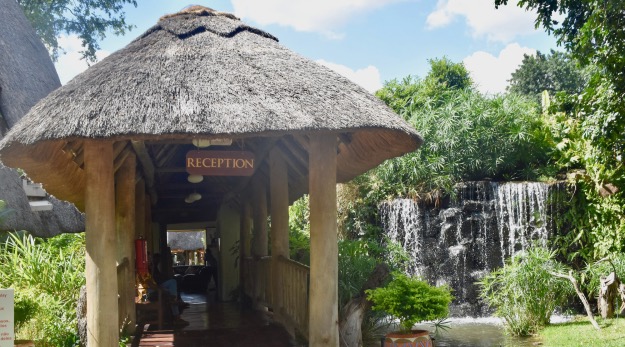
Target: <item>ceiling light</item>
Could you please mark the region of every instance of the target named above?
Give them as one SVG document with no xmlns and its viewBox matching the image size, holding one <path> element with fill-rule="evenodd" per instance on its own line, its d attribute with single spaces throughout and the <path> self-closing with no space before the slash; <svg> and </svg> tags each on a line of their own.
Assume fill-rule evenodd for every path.
<svg viewBox="0 0 625 347">
<path fill-rule="evenodd" d="M 208 147 L 212 145 L 219 146 L 229 146 L 233 143 L 232 139 L 226 138 L 218 138 L 216 139 L 193 139 L 192 141 L 193 145 L 199 148 L 203 148 Z"/>
<path fill-rule="evenodd" d="M 191 183 L 199 183 L 203 181 L 203 175 L 200 175 L 192 174 L 188 176 L 187 180 Z"/>
<path fill-rule="evenodd" d="M 190 198 L 190 197 L 186 197 L 184 201 L 187 203 L 189 203 L 189 204 L 194 202 L 195 201 Z"/>
<path fill-rule="evenodd" d="M 197 193 L 198 192 L 194 192 L 192 193 L 187 197 L 189 198 L 193 200 L 193 201 L 197 201 L 201 199 L 202 198 L 201 194 Z"/>
<path fill-rule="evenodd" d="M 211 145 L 211 140 L 209 139 L 193 139 L 192 141 L 193 145 L 199 148 L 203 148 L 207 147 Z"/>
</svg>

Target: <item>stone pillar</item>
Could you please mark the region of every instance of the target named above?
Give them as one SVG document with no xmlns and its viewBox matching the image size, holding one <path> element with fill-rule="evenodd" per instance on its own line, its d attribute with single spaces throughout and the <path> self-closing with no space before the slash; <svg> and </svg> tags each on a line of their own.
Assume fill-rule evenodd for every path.
<svg viewBox="0 0 625 347">
<path fill-rule="evenodd" d="M 116 254 L 115 194 L 114 179 L 113 151 L 112 142 L 84 140 L 84 164 L 86 177 L 85 200 L 86 226 L 86 276 L 87 298 L 87 323 L 88 347 L 115 347 L 119 344 Z"/>
<path fill-rule="evenodd" d="M 309 305 L 309 346 L 313 347 L 330 346 L 339 346 L 338 313 L 338 254 L 336 192 L 336 135 L 317 135 L 310 138 L 309 162 L 310 225 L 310 282 Z"/>
</svg>

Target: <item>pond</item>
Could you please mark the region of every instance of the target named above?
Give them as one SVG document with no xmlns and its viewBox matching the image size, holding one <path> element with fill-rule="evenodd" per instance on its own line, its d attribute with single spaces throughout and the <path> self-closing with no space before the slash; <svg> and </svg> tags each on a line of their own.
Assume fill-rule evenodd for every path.
<svg viewBox="0 0 625 347">
<path fill-rule="evenodd" d="M 540 345 L 541 341 L 539 337 L 510 337 L 505 334 L 503 324 L 501 319 L 492 317 L 484 318 L 453 318 L 449 319 L 449 329 L 440 332 L 434 335 L 436 347 L 490 347 L 494 346 L 511 347 L 527 347 Z M 417 324 L 414 329 L 419 329 L 428 330 L 434 333 L 434 327 L 430 324 Z M 556 316 L 552 316 L 551 322 L 555 323 L 567 321 L 568 317 Z M 367 346 L 370 347 L 377 347 L 381 345 L 378 343 Z"/>
<path fill-rule="evenodd" d="M 435 336 L 435 345 L 438 347 L 481 347 L 502 346 L 519 347 L 534 346 L 541 340 L 536 337 L 517 338 L 508 336 L 504 333 L 503 325 L 499 319 L 493 318 L 463 318 L 450 320 L 449 329 L 441 332 Z M 418 326 L 418 328 L 427 329 L 433 331 L 432 325 Z"/>
</svg>

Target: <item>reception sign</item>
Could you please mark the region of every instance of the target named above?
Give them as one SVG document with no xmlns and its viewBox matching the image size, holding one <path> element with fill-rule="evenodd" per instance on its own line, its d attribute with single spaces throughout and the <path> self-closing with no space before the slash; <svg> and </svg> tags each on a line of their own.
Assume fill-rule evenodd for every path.
<svg viewBox="0 0 625 347">
<path fill-rule="evenodd" d="M 254 153 L 247 151 L 220 151 L 198 150 L 187 151 L 186 162 L 186 169 L 189 174 L 211 176 L 250 176 L 254 173 L 255 161 Z"/>
<path fill-rule="evenodd" d="M 13 347 L 14 345 L 14 289 L 0 289 L 0 347 Z"/>
</svg>

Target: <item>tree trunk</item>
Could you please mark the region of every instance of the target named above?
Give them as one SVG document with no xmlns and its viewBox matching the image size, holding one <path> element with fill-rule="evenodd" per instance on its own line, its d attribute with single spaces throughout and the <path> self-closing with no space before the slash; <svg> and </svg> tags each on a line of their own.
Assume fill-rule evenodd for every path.
<svg viewBox="0 0 625 347">
<path fill-rule="evenodd" d="M 372 303 L 366 299 L 365 291 L 369 289 L 373 289 L 381 286 L 389 276 L 390 270 L 386 264 L 382 263 L 377 265 L 373 272 L 361 289 L 358 295 L 349 301 L 341 310 L 341 318 L 339 324 L 340 347 L 357 347 L 362 346 L 362 330 L 361 328 L 363 319 L 366 313 L 371 308 Z"/>
<path fill-rule="evenodd" d="M 567 275 L 556 273 L 551 272 L 552 275 L 556 277 L 567 279 L 571 282 L 578 296 L 582 302 L 586 311 L 588 317 L 592 324 L 595 329 L 600 330 L 601 329 L 594 318 L 588 301 L 583 293 L 579 288 L 578 284 L 576 280 L 572 275 L 572 271 L 569 271 L 569 274 Z"/>
<path fill-rule="evenodd" d="M 619 315 L 625 315 L 625 284 L 622 283 L 619 285 L 619 289 L 618 289 L 621 301 L 621 305 Z"/>
<path fill-rule="evenodd" d="M 612 318 L 614 317 L 615 305 L 615 301 L 619 288 L 620 282 L 618 278 L 614 272 L 612 272 L 606 277 L 601 276 L 600 283 L 600 287 L 598 299 L 598 307 L 601 315 L 603 319 Z"/>
</svg>

